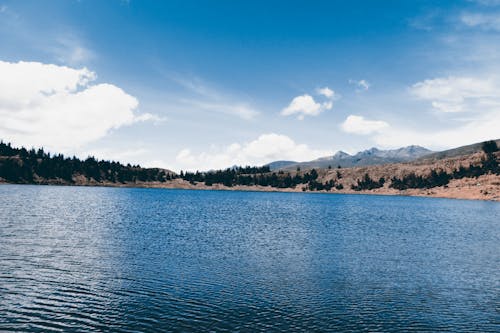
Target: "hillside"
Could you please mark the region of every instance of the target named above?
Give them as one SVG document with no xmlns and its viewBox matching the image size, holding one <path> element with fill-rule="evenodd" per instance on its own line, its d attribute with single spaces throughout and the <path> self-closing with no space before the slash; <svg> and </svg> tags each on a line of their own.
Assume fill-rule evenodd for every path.
<svg viewBox="0 0 500 333">
<path fill-rule="evenodd" d="M 250 175 L 226 174 L 225 183 L 217 182 L 203 182 L 203 174 L 198 174 L 198 179 L 194 181 L 193 175 L 184 178 L 178 178 L 164 184 L 154 185 L 154 187 L 180 188 L 205 190 L 209 189 L 222 190 L 280 191 L 289 192 L 313 192 L 363 194 L 399 195 L 471 199 L 500 201 L 500 169 L 498 165 L 500 158 L 500 151 L 490 153 L 480 152 L 443 159 L 431 163 L 411 162 L 336 169 L 322 169 L 307 171 L 281 171 Z"/>
<path fill-rule="evenodd" d="M 285 168 L 288 166 L 295 165 L 300 162 L 293 161 L 279 160 L 280 161 L 275 161 L 264 165 L 267 166 L 271 169 L 269 170 L 277 170 Z"/>
<path fill-rule="evenodd" d="M 47 153 L 42 149 L 34 149 L 28 150 L 24 148 L 14 148 L 9 144 L 0 142 L 0 182 L 27 184 L 54 184 L 77 185 L 107 185 L 132 183 L 165 182 L 177 176 L 170 170 L 155 168 L 143 168 L 138 165 L 124 165 L 118 162 L 97 160 L 92 157 L 82 160 L 75 157 L 69 158 L 60 154 L 54 155 Z"/>
<path fill-rule="evenodd" d="M 500 200 L 500 152 L 495 141 L 481 143 L 455 149 L 437 156 L 454 156 L 441 158 L 421 159 L 411 162 L 371 165 L 342 168 L 300 169 L 272 171 L 269 166 L 257 167 L 236 167 L 206 172 L 189 172 L 176 174 L 168 170 L 152 168 L 148 169 L 138 166 L 124 165 L 117 162 L 98 161 L 90 157 L 83 161 L 76 158 L 67 158 L 61 155 L 52 156 L 40 149 L 38 151 L 21 148 L 13 148 L 8 144 L 0 143 L 0 183 L 79 185 L 201 189 L 304 192 L 356 193 L 429 196 L 472 199 Z M 378 156 L 382 154 L 389 158 L 403 154 L 412 155 L 411 148 L 389 152 L 371 149 L 361 153 L 366 156 Z M 456 152 L 472 151 L 472 153 L 460 155 Z"/>
<path fill-rule="evenodd" d="M 450 158 L 462 156 L 480 152 L 482 151 L 483 142 L 479 142 L 481 143 L 477 143 L 447 150 L 428 154 L 416 159 L 416 162 L 423 163 L 428 163 L 436 161 L 447 158 Z M 496 139 L 498 140 L 494 140 L 499 147 L 500 145 L 500 139 Z"/>
<path fill-rule="evenodd" d="M 273 170 L 294 170 L 298 168 L 302 169 L 323 168 L 335 168 L 339 166 L 344 168 L 349 167 L 363 166 L 384 164 L 404 162 L 409 162 L 433 153 L 432 151 L 422 147 L 413 145 L 411 146 L 390 150 L 381 150 L 374 147 L 370 149 L 359 152 L 353 155 L 340 151 L 333 155 L 320 158 L 307 162 L 295 162 L 279 161 L 266 164 Z"/>
</svg>

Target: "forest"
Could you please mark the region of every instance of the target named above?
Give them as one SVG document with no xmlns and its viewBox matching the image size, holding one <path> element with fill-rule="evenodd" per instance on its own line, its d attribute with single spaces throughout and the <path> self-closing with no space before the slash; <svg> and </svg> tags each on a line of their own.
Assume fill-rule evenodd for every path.
<svg viewBox="0 0 500 333">
<path fill-rule="evenodd" d="M 230 187 L 237 185 L 243 185 L 250 186 L 254 185 L 265 186 L 269 186 L 277 188 L 293 188 L 300 184 L 309 184 L 310 190 L 321 188 L 328 186 L 316 181 L 318 177 L 318 173 L 315 169 L 302 173 L 298 172 L 292 176 L 291 173 L 286 173 L 282 171 L 275 172 L 271 172 L 267 165 L 262 167 L 238 167 L 206 172 L 200 172 L 192 173 L 188 172 L 184 173 L 181 170 L 180 177 L 192 183 L 201 182 L 208 186 L 215 184 L 221 184 Z"/>
<path fill-rule="evenodd" d="M 111 161 L 97 160 L 93 157 L 89 157 L 83 161 L 75 157 L 66 157 L 62 154 L 52 155 L 46 152 L 42 149 L 34 150 L 36 149 L 15 148 L 9 143 L 0 142 L 0 177 L 11 183 L 43 184 L 51 180 L 57 181 L 63 183 L 75 183 L 75 176 L 82 176 L 88 180 L 93 180 L 98 183 L 103 182 L 117 183 L 158 181 L 163 182 L 172 179 L 175 175 L 164 170 L 156 168 L 142 168 L 138 165 L 124 165 L 120 163 Z"/>
<path fill-rule="evenodd" d="M 289 173 L 277 172 L 271 172 L 268 166 L 258 167 L 236 167 L 213 171 L 203 172 L 182 172 L 178 174 L 157 168 L 143 168 L 139 165 L 124 165 L 118 162 L 101 160 L 89 157 L 83 161 L 75 157 L 66 157 L 62 154 L 52 155 L 42 149 L 36 149 L 14 148 L 11 144 L 2 142 L 0 144 L 0 177 L 10 183 L 33 184 L 62 183 L 72 184 L 76 182 L 76 177 L 80 176 L 85 177 L 86 181 L 93 181 L 99 183 L 115 183 L 164 182 L 179 178 L 191 183 L 202 182 L 206 185 L 220 184 L 230 187 L 238 185 L 252 185 L 269 186 L 277 188 L 287 188 L 294 187 L 299 184 L 309 184 L 309 190 L 330 189 L 334 184 L 330 183 L 325 185 L 315 181 L 318 177 L 317 171 L 313 169 L 302 174 L 298 173 L 293 176 Z"/>
</svg>

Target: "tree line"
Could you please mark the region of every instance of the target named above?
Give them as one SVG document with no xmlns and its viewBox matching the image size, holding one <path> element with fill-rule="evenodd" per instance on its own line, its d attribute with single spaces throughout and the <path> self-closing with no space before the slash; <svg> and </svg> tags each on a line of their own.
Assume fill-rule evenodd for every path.
<svg viewBox="0 0 500 333">
<path fill-rule="evenodd" d="M 330 188 L 330 184 L 325 185 L 316 181 L 318 177 L 317 171 L 313 169 L 308 172 L 292 175 L 283 171 L 271 172 L 269 166 L 255 167 L 251 166 L 230 168 L 223 170 L 219 170 L 204 172 L 185 172 L 181 171 L 179 175 L 156 168 L 143 168 L 139 165 L 124 165 L 118 162 L 101 160 L 89 157 L 83 161 L 75 157 L 66 157 L 61 154 L 52 155 L 41 148 L 37 149 L 15 148 L 11 144 L 0 141 L 0 177 L 8 182 L 33 184 L 54 181 L 71 184 L 76 182 L 76 177 L 83 176 L 88 181 L 116 183 L 155 182 L 164 182 L 179 178 L 192 183 L 201 182 L 208 186 L 215 184 L 222 184 L 229 187 L 240 185 L 252 186 L 251 185 L 269 186 L 277 188 L 290 188 L 302 184 L 308 184 L 311 190 Z"/>
<path fill-rule="evenodd" d="M 52 155 L 41 148 L 37 150 L 33 149 L 17 148 L 12 147 L 10 143 L 5 143 L 0 140 L 0 177 L 9 182 L 16 183 L 44 183 L 50 180 L 54 180 L 69 183 L 75 183 L 75 176 L 83 176 L 89 181 L 118 183 L 135 182 L 139 181 L 144 182 L 157 181 L 164 182 L 173 178 L 175 175 L 158 168 L 142 168 L 138 165 L 124 165 L 118 162 L 101 160 L 98 160 L 93 157 L 89 157 L 85 160 L 81 160 L 75 157 L 70 158 L 60 154 Z"/>
<path fill-rule="evenodd" d="M 118 162 L 101 160 L 89 157 L 83 161 L 75 157 L 70 158 L 60 154 L 52 155 L 42 149 L 13 148 L 11 144 L 0 141 L 0 177 L 9 182 L 16 183 L 46 183 L 51 180 L 75 184 L 77 176 L 83 176 L 89 181 L 117 183 L 154 182 L 164 182 L 179 178 L 194 184 L 203 182 L 207 187 L 218 183 L 228 187 L 240 185 L 247 186 L 259 186 L 279 188 L 294 188 L 302 184 L 302 191 L 329 191 L 333 189 L 342 190 L 343 186 L 339 181 L 342 177 L 340 170 L 336 170 L 336 178 L 323 183 L 318 178 L 318 172 L 314 169 L 304 172 L 298 170 L 294 174 L 282 171 L 271 172 L 269 166 L 255 167 L 250 166 L 230 168 L 205 172 L 185 172 L 181 171 L 178 175 L 159 168 L 143 168 L 139 165 L 124 165 Z M 389 187 L 401 190 L 413 188 L 428 188 L 447 185 L 451 179 L 456 179 L 477 177 L 489 173 L 500 174 L 500 167 L 495 154 L 499 149 L 495 141 L 487 141 L 482 146 L 485 156 L 480 163 L 475 165 L 471 164 L 467 167 L 461 166 L 449 174 L 442 170 L 433 170 L 427 175 L 418 175 L 411 173 L 400 178 L 394 177 L 390 179 Z M 350 187 L 354 191 L 370 190 L 383 187 L 387 180 L 383 177 L 375 180 L 367 174 Z"/>
<path fill-rule="evenodd" d="M 370 178 L 370 177 L 367 172 L 361 180 L 357 180 L 357 182 L 355 185 L 351 185 L 351 189 L 355 190 L 356 191 L 366 190 L 370 190 L 382 187 L 385 183 L 385 178 L 381 177 L 378 181 L 376 181 Z"/>
<path fill-rule="evenodd" d="M 284 171 L 272 172 L 268 166 L 258 167 L 248 167 L 228 168 L 224 170 L 219 170 L 204 172 L 181 172 L 179 177 L 193 184 L 199 182 L 203 183 L 207 186 L 211 186 L 215 184 L 221 184 L 225 186 L 232 187 L 238 185 L 251 186 L 255 185 L 262 186 L 268 186 L 278 188 L 293 188 L 300 184 L 310 184 L 318 179 L 318 172 L 314 169 L 303 173 L 297 172 L 296 174 L 286 173 Z"/>
</svg>

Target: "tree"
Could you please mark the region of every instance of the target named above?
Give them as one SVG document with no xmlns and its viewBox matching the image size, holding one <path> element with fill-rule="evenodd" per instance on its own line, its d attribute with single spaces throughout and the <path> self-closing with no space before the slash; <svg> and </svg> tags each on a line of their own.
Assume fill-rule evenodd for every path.
<svg viewBox="0 0 500 333">
<path fill-rule="evenodd" d="M 487 141 L 482 144 L 482 150 L 487 154 L 491 154 L 497 152 L 499 149 L 496 142 L 492 140 L 488 141 Z"/>
<path fill-rule="evenodd" d="M 0 177 L 10 182 L 17 183 L 47 183 L 48 180 L 56 180 L 57 182 L 72 183 L 75 176 L 81 175 L 87 178 L 88 180 L 93 179 L 98 182 L 108 181 L 113 183 L 117 182 L 126 183 L 138 179 L 142 181 L 165 181 L 166 176 L 164 171 L 159 169 L 144 169 L 139 166 L 123 165 L 117 162 L 113 162 L 101 160 L 96 160 L 93 156 L 82 161 L 73 156 L 72 158 L 66 158 L 61 154 L 57 154 L 52 156 L 41 148 L 37 150 L 33 149 L 27 150 L 24 148 L 14 148 L 9 144 L 0 142 Z"/>
<path fill-rule="evenodd" d="M 365 173 L 364 178 L 363 176 L 362 180 L 357 180 L 357 184 L 356 185 L 352 185 L 351 188 L 356 191 L 366 190 L 370 190 L 382 187 L 385 183 L 385 179 L 382 177 L 377 181 L 372 180 L 368 174 L 369 173 Z"/>
</svg>

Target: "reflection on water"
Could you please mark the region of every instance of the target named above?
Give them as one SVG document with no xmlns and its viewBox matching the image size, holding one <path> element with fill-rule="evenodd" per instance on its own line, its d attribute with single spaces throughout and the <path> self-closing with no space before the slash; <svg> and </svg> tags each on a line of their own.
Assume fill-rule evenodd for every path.
<svg viewBox="0 0 500 333">
<path fill-rule="evenodd" d="M 438 199 L 369 196 L 132 189 L 0 185 L 0 331 L 170 331 L 291 331 L 411 331 L 498 332 L 500 328 L 499 310 L 500 304 L 500 205 L 496 203 Z"/>
</svg>

